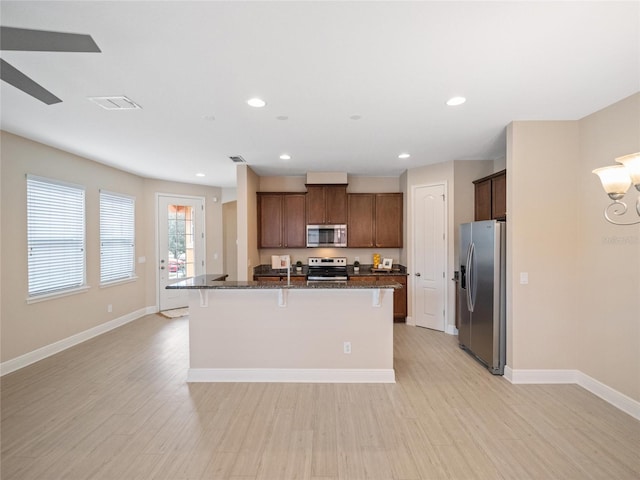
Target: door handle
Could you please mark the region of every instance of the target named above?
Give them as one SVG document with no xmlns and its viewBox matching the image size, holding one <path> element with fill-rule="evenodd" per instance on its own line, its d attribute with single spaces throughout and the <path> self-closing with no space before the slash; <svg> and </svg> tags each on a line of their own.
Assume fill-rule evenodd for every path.
<svg viewBox="0 0 640 480">
<path fill-rule="evenodd" d="M 163 270 L 166 268 L 163 266 L 161 266 L 160 269 Z"/>
<path fill-rule="evenodd" d="M 421 275 L 421 273 L 415 273 L 415 276 L 420 277 Z"/>
</svg>

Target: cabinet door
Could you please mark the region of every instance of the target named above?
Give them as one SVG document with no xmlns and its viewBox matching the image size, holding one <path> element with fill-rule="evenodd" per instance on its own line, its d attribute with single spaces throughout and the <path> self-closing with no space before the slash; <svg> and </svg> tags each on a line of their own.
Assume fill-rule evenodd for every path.
<svg viewBox="0 0 640 480">
<path fill-rule="evenodd" d="M 259 203 L 258 207 L 259 227 L 259 248 L 277 248 L 282 247 L 283 224 L 282 214 L 283 210 L 282 203 L 282 194 L 262 194 L 258 196 Z"/>
<path fill-rule="evenodd" d="M 346 186 L 342 185 L 331 185 L 329 186 L 325 186 L 325 207 L 326 209 L 325 220 L 327 224 L 347 224 L 347 201 Z"/>
<path fill-rule="evenodd" d="M 406 287 L 407 283 L 407 279 L 405 275 L 401 276 L 400 275 L 396 276 L 386 276 L 382 279 L 399 283 L 403 286 L 401 289 L 394 289 L 394 305 L 393 309 L 394 313 L 394 319 L 400 321 L 405 321 L 407 314 L 407 291 Z"/>
<path fill-rule="evenodd" d="M 492 179 L 492 219 L 502 220 L 506 219 L 506 174 L 502 174 Z"/>
<path fill-rule="evenodd" d="M 373 194 L 350 194 L 348 197 L 348 205 L 347 238 L 349 247 L 353 247 L 370 248 L 374 246 L 374 209 L 375 205 L 374 201 L 375 197 Z"/>
<path fill-rule="evenodd" d="M 281 278 L 278 276 L 261 276 L 259 277 L 254 277 L 255 282 L 256 281 L 263 282 L 280 282 Z"/>
<path fill-rule="evenodd" d="M 302 248 L 306 247 L 306 219 L 305 215 L 306 211 L 305 194 L 285 195 L 283 197 L 284 247 L 296 248 Z"/>
<path fill-rule="evenodd" d="M 379 248 L 401 248 L 403 245 L 402 228 L 403 206 L 403 198 L 401 193 L 391 193 L 389 194 L 376 194 L 375 199 L 375 246 Z"/>
<path fill-rule="evenodd" d="M 352 275 L 354 276 L 349 277 L 349 282 L 361 282 L 372 283 L 376 283 L 377 279 L 377 276 L 371 275 L 356 275 L 358 276 Z"/>
<path fill-rule="evenodd" d="M 321 224 L 325 224 L 325 190 L 323 186 L 315 186 L 307 185 L 306 203 L 307 223 L 312 225 Z"/>
<path fill-rule="evenodd" d="M 481 182 L 475 183 L 475 221 L 488 220 L 492 219 L 492 189 L 491 180 L 489 179 Z"/>
</svg>

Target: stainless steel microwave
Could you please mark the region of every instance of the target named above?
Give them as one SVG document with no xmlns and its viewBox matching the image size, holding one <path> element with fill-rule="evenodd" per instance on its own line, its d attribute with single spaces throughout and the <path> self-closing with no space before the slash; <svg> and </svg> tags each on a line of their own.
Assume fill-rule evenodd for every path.
<svg viewBox="0 0 640 480">
<path fill-rule="evenodd" d="M 347 227 L 343 224 L 337 224 L 333 225 L 307 225 L 307 230 L 306 241 L 307 247 L 347 247 Z"/>
</svg>

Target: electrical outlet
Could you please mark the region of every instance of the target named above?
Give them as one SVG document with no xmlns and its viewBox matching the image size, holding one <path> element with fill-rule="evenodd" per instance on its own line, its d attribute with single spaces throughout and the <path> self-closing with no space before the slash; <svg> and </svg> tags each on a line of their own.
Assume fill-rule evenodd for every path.
<svg viewBox="0 0 640 480">
<path fill-rule="evenodd" d="M 113 309 L 112 308 L 112 304 L 108 304 L 107 308 L 107 312 L 110 313 L 111 313 Z"/>
<path fill-rule="evenodd" d="M 344 342 L 343 347 L 344 354 L 351 354 L 351 342 Z"/>
</svg>

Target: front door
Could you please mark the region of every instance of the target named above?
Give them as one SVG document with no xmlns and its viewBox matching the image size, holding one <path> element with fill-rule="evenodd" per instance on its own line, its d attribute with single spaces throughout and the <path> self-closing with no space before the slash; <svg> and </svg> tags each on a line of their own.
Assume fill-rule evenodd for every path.
<svg viewBox="0 0 640 480">
<path fill-rule="evenodd" d="M 158 195 L 158 249 L 159 307 L 160 311 L 188 306 L 188 290 L 166 290 L 166 286 L 177 281 L 204 273 L 204 200 L 199 197 L 182 197 Z"/>
<path fill-rule="evenodd" d="M 415 187 L 413 196 L 414 226 L 414 242 L 413 313 L 416 325 L 441 331 L 445 330 L 445 275 L 446 255 L 445 216 L 446 206 L 444 185 Z"/>
</svg>

